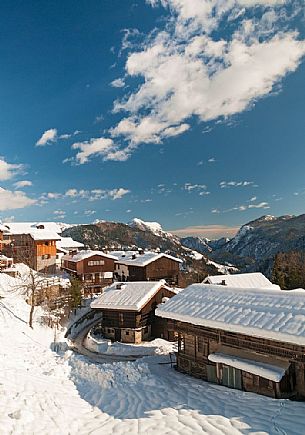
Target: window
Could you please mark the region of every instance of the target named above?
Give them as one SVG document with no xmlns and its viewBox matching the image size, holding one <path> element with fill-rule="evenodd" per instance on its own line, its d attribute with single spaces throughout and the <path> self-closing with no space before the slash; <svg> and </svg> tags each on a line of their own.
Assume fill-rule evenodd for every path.
<svg viewBox="0 0 305 435">
<path fill-rule="evenodd" d="M 179 335 L 178 340 L 178 352 L 184 353 L 185 345 L 185 337 L 183 335 Z"/>
<path fill-rule="evenodd" d="M 92 261 L 88 261 L 88 266 L 100 266 L 104 265 L 104 261 L 102 260 L 90 260 Z"/>
<path fill-rule="evenodd" d="M 129 336 L 127 335 L 129 335 L 129 331 L 125 331 L 125 335 Z"/>
</svg>

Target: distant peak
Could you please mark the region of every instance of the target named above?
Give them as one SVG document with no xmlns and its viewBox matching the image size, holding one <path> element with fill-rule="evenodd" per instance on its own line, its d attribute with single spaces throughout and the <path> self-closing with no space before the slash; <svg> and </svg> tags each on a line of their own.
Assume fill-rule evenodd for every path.
<svg viewBox="0 0 305 435">
<path fill-rule="evenodd" d="M 128 225 L 132 227 L 135 227 L 141 230 L 146 231 L 150 231 L 155 234 L 159 235 L 163 233 L 165 233 L 164 232 L 160 223 L 156 222 L 147 222 L 142 220 L 138 218 L 134 218 Z"/>
</svg>

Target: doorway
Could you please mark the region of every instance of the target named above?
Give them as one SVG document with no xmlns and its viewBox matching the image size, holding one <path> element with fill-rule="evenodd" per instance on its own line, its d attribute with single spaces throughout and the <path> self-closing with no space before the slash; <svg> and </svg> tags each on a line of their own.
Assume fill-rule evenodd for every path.
<svg viewBox="0 0 305 435">
<path fill-rule="evenodd" d="M 115 328 L 115 340 L 116 342 L 120 342 L 121 340 L 121 329 Z"/>
<path fill-rule="evenodd" d="M 222 384 L 225 386 L 241 390 L 242 388 L 242 381 L 241 370 L 229 366 L 223 365 L 222 374 Z"/>
</svg>

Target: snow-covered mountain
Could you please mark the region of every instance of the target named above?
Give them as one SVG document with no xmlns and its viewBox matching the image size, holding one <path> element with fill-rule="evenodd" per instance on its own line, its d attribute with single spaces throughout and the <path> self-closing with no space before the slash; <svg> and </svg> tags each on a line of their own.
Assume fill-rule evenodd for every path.
<svg viewBox="0 0 305 435">
<path fill-rule="evenodd" d="M 305 215 L 296 216 L 288 215 L 277 217 L 268 215 L 261 217 L 242 226 L 237 235 L 224 246 L 223 250 L 229 253 L 243 257 L 248 257 L 259 261 L 270 258 L 279 252 L 285 252 L 293 250 L 305 250 Z"/>
<path fill-rule="evenodd" d="M 231 239 L 227 238 L 223 238 L 225 237 L 215 240 L 210 240 L 207 238 L 200 237 L 196 237 L 188 236 L 190 237 L 185 237 L 180 239 L 182 245 L 187 247 L 191 249 L 194 249 L 201 253 L 207 254 L 212 252 L 213 251 L 223 248 L 223 246 Z"/>
</svg>

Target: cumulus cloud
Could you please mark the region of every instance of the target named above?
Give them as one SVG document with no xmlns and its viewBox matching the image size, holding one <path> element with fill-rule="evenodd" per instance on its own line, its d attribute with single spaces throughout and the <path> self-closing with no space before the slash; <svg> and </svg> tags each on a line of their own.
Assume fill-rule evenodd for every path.
<svg viewBox="0 0 305 435">
<path fill-rule="evenodd" d="M 275 88 L 288 73 L 296 70 L 305 53 L 305 43 L 292 26 L 296 26 L 290 9 L 297 9 L 298 1 L 269 0 L 146 0 L 150 5 L 164 7 L 168 14 L 163 28 L 150 34 L 141 46 L 129 45 L 125 69 L 125 82 L 130 77 L 141 78 L 141 84 L 133 91 L 114 103 L 113 109 L 114 113 L 123 113 L 120 121 L 109 130 L 105 137 L 92 139 L 86 142 L 74 144 L 72 148 L 79 150 L 75 158 L 81 164 L 88 162 L 91 157 L 100 156 L 105 160 L 123 161 L 129 158 L 140 144 L 161 143 L 166 139 L 186 132 L 190 127 L 189 121 L 196 118 L 201 122 L 215 121 L 220 118 L 225 120 L 252 107 L 257 100 L 272 93 Z M 231 32 L 223 29 L 223 20 L 233 23 Z M 246 13 L 255 7 L 255 17 Z M 123 85 L 119 78 L 111 84 Z"/>
<path fill-rule="evenodd" d="M 90 158 L 90 157 L 99 155 L 102 156 L 106 156 L 110 153 L 115 151 L 116 147 L 112 139 L 102 138 L 95 138 L 97 139 L 92 139 L 88 141 L 74 143 L 71 148 L 75 150 L 80 150 L 76 155 L 76 160 L 79 164 L 83 164 L 87 162 Z"/>
<path fill-rule="evenodd" d="M 54 142 L 56 142 L 57 138 L 58 138 L 57 133 L 57 129 L 55 128 L 51 128 L 53 129 L 46 130 L 42 135 L 38 141 L 36 142 L 36 146 L 44 146 Z"/>
<path fill-rule="evenodd" d="M 32 205 L 36 204 L 36 200 L 27 197 L 25 193 L 21 191 L 15 190 L 17 191 L 12 191 L 4 189 L 5 188 L 0 187 L 0 211 L 1 211 L 24 208 Z"/>
<path fill-rule="evenodd" d="M 25 187 L 29 187 L 32 186 L 32 182 L 28 180 L 22 180 L 20 181 L 19 181 L 15 183 L 14 184 L 14 185 L 17 189 Z"/>
<path fill-rule="evenodd" d="M 14 177 L 15 175 L 19 173 L 24 169 L 24 165 L 22 164 L 11 164 L 7 162 L 2 158 L 0 156 L 0 179 L 1 181 L 5 181 L 10 179 Z"/>
</svg>

